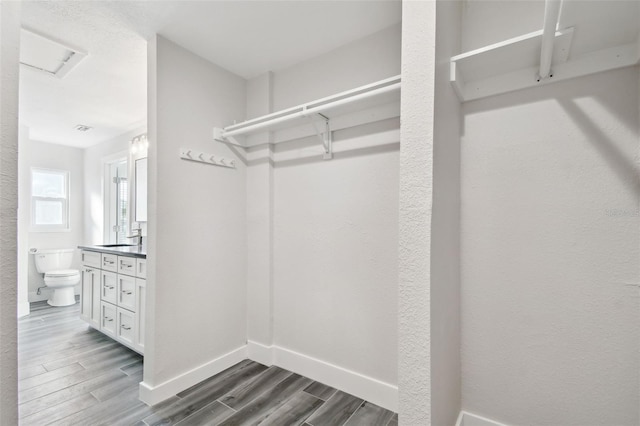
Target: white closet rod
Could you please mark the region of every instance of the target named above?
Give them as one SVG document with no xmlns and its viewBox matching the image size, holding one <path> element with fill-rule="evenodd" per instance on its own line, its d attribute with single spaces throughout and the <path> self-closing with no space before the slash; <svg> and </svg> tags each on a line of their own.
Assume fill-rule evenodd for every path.
<svg viewBox="0 0 640 426">
<path fill-rule="evenodd" d="M 347 92 L 327 98 L 312 102 L 274 114 L 278 117 L 264 120 L 268 116 L 257 119 L 258 123 L 246 125 L 250 121 L 236 125 L 228 126 L 227 130 L 223 129 L 221 137 L 231 137 L 269 127 L 284 122 L 303 117 L 307 117 L 339 106 L 400 89 L 401 85 L 399 76 L 383 81 L 386 83 L 390 81 L 397 81 L 397 82 L 352 95 Z M 366 86 L 355 90 L 352 92 L 360 92 L 368 87 Z M 381 82 L 374 84 L 374 87 L 378 86 Z M 326 103 L 319 105 L 316 104 L 326 101 Z M 331 99 L 337 99 L 332 102 Z M 289 113 L 285 112 L 293 111 Z M 237 126 L 243 126 L 238 128 Z"/>
</svg>

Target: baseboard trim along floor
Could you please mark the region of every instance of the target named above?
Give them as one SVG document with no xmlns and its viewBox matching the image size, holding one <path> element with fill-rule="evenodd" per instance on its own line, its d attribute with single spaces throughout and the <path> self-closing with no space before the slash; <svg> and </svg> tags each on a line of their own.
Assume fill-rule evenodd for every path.
<svg viewBox="0 0 640 426">
<path fill-rule="evenodd" d="M 269 366 L 274 365 L 304 376 L 316 381 L 338 389 L 373 403 L 388 410 L 398 412 L 398 387 L 294 351 L 274 345 L 268 346 L 249 340 L 247 344 L 188 372 L 155 386 L 142 382 L 140 386 L 140 400 L 149 405 L 155 405 L 247 358 L 253 361 Z"/>
<path fill-rule="evenodd" d="M 248 340 L 247 351 L 249 359 L 267 365 L 275 365 L 338 389 L 373 403 L 391 411 L 398 412 L 398 387 L 361 374 L 288 349 L 274 345 L 268 346 Z"/>
<path fill-rule="evenodd" d="M 168 399 L 182 391 L 191 387 L 242 361 L 247 358 L 247 352 L 246 345 L 243 346 L 187 372 L 180 375 L 170 380 L 164 382 L 156 386 L 152 386 L 144 381 L 140 383 L 140 392 L 139 396 L 140 400 L 152 406 Z"/>
<path fill-rule="evenodd" d="M 487 418 L 470 413 L 465 411 L 461 411 L 456 422 L 456 426 L 507 426 L 507 425 L 492 420 Z"/>
</svg>

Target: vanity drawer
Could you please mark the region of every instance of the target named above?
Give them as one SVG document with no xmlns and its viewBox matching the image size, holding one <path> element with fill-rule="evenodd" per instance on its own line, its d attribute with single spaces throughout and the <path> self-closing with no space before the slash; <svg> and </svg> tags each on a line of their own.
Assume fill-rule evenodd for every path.
<svg viewBox="0 0 640 426">
<path fill-rule="evenodd" d="M 118 268 L 118 263 L 117 256 L 112 254 L 104 254 L 103 252 L 102 257 L 102 264 L 101 269 L 114 272 L 117 272 Z"/>
<path fill-rule="evenodd" d="M 137 264 L 136 273 L 136 277 L 141 278 L 146 278 L 147 267 L 146 264 L 146 259 L 138 258 L 136 260 Z"/>
<path fill-rule="evenodd" d="M 101 305 L 101 323 L 100 327 L 102 332 L 113 337 L 116 337 L 117 317 L 117 308 L 113 305 L 108 303 L 102 302 Z"/>
<path fill-rule="evenodd" d="M 117 338 L 124 343 L 130 346 L 134 346 L 135 326 L 135 317 L 133 313 L 125 309 L 117 308 Z"/>
<path fill-rule="evenodd" d="M 117 293 L 117 306 L 127 309 L 131 311 L 135 311 L 135 301 L 136 279 L 132 277 L 119 274 L 117 277 L 118 284 Z"/>
<path fill-rule="evenodd" d="M 117 302 L 117 287 L 118 283 L 117 274 L 112 272 L 102 271 L 101 284 L 101 300 L 115 305 Z"/>
<path fill-rule="evenodd" d="M 89 251 L 82 251 L 81 256 L 83 265 L 97 268 L 101 268 L 101 253 Z"/>
<path fill-rule="evenodd" d="M 117 267 L 118 273 L 127 275 L 131 276 L 135 276 L 136 272 L 136 258 L 130 257 L 118 256 L 118 260 Z"/>
</svg>

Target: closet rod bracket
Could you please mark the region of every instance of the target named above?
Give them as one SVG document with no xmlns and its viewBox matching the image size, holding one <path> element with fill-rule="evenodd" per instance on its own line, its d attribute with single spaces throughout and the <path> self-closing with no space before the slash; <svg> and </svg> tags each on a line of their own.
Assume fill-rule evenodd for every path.
<svg viewBox="0 0 640 426">
<path fill-rule="evenodd" d="M 224 128 L 219 128 L 213 127 L 213 138 L 215 141 L 242 148 L 246 148 L 239 141 L 232 136 L 228 136 L 224 134 Z"/>
<path fill-rule="evenodd" d="M 317 113 L 314 115 L 320 118 L 320 120 L 314 120 L 314 118 L 310 116 L 307 116 L 313 126 L 317 136 L 320 140 L 322 144 L 324 149 L 323 158 L 325 160 L 329 160 L 333 158 L 332 139 L 332 134 L 330 124 L 330 119 L 326 116 L 320 113 Z M 317 125 L 317 121 L 324 121 L 324 133 Z"/>
</svg>

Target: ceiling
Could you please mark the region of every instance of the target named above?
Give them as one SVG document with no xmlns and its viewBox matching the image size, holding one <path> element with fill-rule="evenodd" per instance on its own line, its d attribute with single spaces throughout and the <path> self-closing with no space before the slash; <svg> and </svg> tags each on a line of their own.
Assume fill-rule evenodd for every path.
<svg viewBox="0 0 640 426">
<path fill-rule="evenodd" d="M 63 79 L 26 67 L 21 67 L 20 96 L 20 122 L 29 127 L 31 139 L 80 147 L 91 146 L 146 125 L 146 40 L 158 33 L 203 57 L 245 78 L 250 78 L 271 70 L 278 70 L 329 51 L 398 23 L 401 19 L 401 0 L 371 1 L 259 1 L 24 1 L 22 8 L 22 26 L 88 53 Z M 73 128 L 78 124 L 93 127 L 88 132 L 79 132 Z"/>
</svg>

